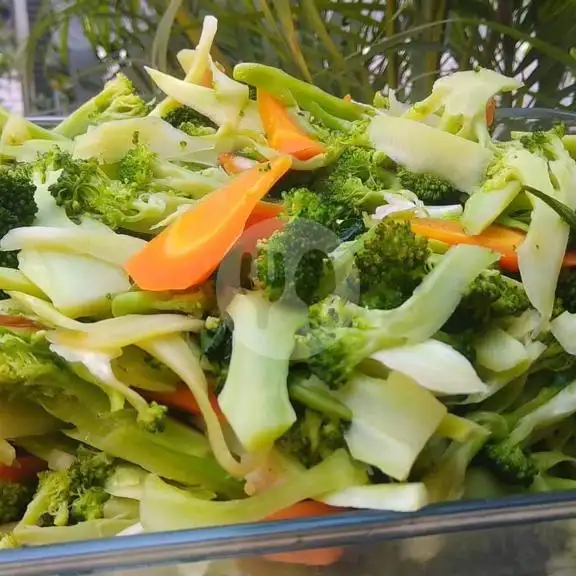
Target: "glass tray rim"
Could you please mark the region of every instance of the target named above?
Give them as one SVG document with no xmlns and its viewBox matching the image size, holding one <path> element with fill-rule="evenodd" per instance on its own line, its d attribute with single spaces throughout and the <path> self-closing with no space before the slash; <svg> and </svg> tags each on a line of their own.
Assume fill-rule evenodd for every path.
<svg viewBox="0 0 576 576">
<path fill-rule="evenodd" d="M 264 555 L 287 551 L 366 544 L 373 542 L 547 522 L 576 518 L 576 491 L 547 494 L 531 494 L 492 500 L 481 500 L 431 505 L 417 512 L 405 513 L 374 511 L 352 511 L 328 517 L 255 523 L 133 535 L 12 550 L 0 551 L 0 576 L 54 574 L 74 574 L 112 570 Z"/>
</svg>

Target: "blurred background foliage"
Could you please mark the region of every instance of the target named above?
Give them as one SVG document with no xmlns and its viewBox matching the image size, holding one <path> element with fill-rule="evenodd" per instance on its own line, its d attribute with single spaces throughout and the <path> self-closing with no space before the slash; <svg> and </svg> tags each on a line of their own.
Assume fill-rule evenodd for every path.
<svg viewBox="0 0 576 576">
<path fill-rule="evenodd" d="M 401 99 L 416 99 L 428 94 L 435 79 L 446 72 L 481 65 L 524 80 L 525 88 L 502 104 L 573 109 L 576 95 L 576 54 L 573 50 L 576 33 L 576 0 L 182 0 L 172 31 L 158 27 L 170 0 L 39 0 L 19 67 L 26 83 L 39 82 L 39 73 L 55 96 L 51 109 L 64 114 L 101 85 L 102 80 L 122 68 L 145 94 L 153 95 L 153 87 L 142 67 L 149 64 L 181 75 L 176 56 L 178 50 L 196 44 L 204 14 L 212 13 L 220 19 L 214 57 L 229 70 L 238 61 L 259 61 L 278 67 L 340 95 L 349 93 L 355 98 L 370 101 L 377 90 L 396 89 Z M 30 105 L 40 109 L 47 96 L 37 89 Z M 85 57 L 80 63 L 73 58 L 80 46 Z"/>
</svg>

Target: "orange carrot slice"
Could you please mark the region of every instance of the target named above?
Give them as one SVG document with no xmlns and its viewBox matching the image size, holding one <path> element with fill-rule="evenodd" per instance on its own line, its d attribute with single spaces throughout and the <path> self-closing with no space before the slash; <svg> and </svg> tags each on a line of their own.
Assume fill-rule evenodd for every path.
<svg viewBox="0 0 576 576">
<path fill-rule="evenodd" d="M 257 101 L 259 112 L 266 136 L 271 147 L 282 153 L 291 155 L 300 160 L 307 160 L 326 152 L 325 146 L 306 133 L 295 121 L 281 102 L 265 91 L 258 89 L 257 94 Z"/>
<path fill-rule="evenodd" d="M 486 122 L 488 127 L 492 126 L 495 120 L 496 102 L 495 98 L 491 98 L 488 102 L 486 109 Z"/>
<path fill-rule="evenodd" d="M 269 162 L 260 164 L 238 176 L 222 188 L 205 197 L 152 240 L 125 264 L 124 268 L 141 289 L 153 291 L 172 290 L 182 290 L 200 284 L 209 277 L 241 236 L 250 215 L 258 203 L 279 179 L 290 169 L 293 160 L 288 156 L 280 156 Z"/>
<path fill-rule="evenodd" d="M 223 153 L 218 156 L 218 164 L 230 175 L 235 175 L 250 169 L 255 166 L 259 162 L 242 156 L 235 155 L 231 153 Z"/>
<path fill-rule="evenodd" d="M 428 218 L 418 219 L 411 220 L 411 227 L 415 234 L 450 245 L 467 244 L 481 246 L 491 249 L 501 254 L 500 263 L 502 267 L 512 271 L 518 271 L 518 261 L 516 250 L 525 239 L 525 232 L 497 225 L 491 225 L 479 235 L 470 235 L 466 233 L 460 223 L 454 221 Z"/>
<path fill-rule="evenodd" d="M 326 548 L 274 554 L 265 556 L 269 560 L 285 563 L 313 566 L 327 566 L 335 564 L 344 554 L 344 549 L 339 547 L 334 548 Z M 272 515 L 266 519 L 270 521 L 311 517 L 324 516 L 331 514 L 337 513 L 342 510 L 319 502 L 313 501 L 302 501 L 286 509 Z"/>
</svg>

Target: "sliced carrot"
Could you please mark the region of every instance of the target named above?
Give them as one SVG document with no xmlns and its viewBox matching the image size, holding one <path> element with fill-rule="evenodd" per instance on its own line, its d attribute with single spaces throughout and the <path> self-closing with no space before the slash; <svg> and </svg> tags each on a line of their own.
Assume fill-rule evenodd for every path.
<svg viewBox="0 0 576 576">
<path fill-rule="evenodd" d="M 335 547 L 274 554 L 265 556 L 269 560 L 285 563 L 306 565 L 311 566 L 328 566 L 334 564 L 341 558 L 344 553 L 344 549 L 339 547 Z M 340 512 L 342 509 L 329 506 L 320 502 L 312 501 L 302 501 L 284 510 L 278 512 L 265 519 L 270 521 L 300 518 L 324 516 Z"/>
<path fill-rule="evenodd" d="M 352 100 L 352 98 L 350 94 L 346 94 L 348 95 L 345 95 L 343 99 L 348 102 L 351 102 Z"/>
<path fill-rule="evenodd" d="M 213 76 L 212 71 L 208 66 L 204 72 L 200 85 L 208 88 L 212 88 L 213 84 Z"/>
<path fill-rule="evenodd" d="M 38 473 L 46 469 L 48 464 L 39 458 L 29 455 L 31 456 L 18 456 L 12 465 L 8 466 L 4 465 L 0 465 L 0 480 L 7 482 L 20 483 L 35 479 Z"/>
<path fill-rule="evenodd" d="M 250 169 L 259 163 L 254 160 L 241 156 L 230 153 L 223 153 L 218 156 L 218 164 L 230 175 L 235 175 Z"/>
<path fill-rule="evenodd" d="M 141 390 L 142 395 L 148 400 L 157 402 L 169 408 L 173 408 L 192 415 L 197 416 L 201 415 L 200 409 L 192 392 L 187 386 L 182 384 L 178 386 L 173 392 L 161 392 L 146 390 Z M 219 417 L 224 417 L 219 407 L 216 396 L 212 393 L 208 393 L 212 406 Z"/>
<path fill-rule="evenodd" d="M 525 238 L 525 233 L 518 230 L 497 225 L 491 225 L 479 235 L 470 235 L 465 232 L 461 224 L 455 221 L 429 218 L 411 219 L 411 227 L 415 234 L 450 245 L 465 244 L 481 246 L 491 249 L 501 254 L 500 264 L 504 268 L 511 271 L 518 271 L 518 258 L 515 250 L 521 245 Z"/>
<path fill-rule="evenodd" d="M 323 144 L 306 133 L 290 115 L 281 102 L 265 91 L 258 89 L 257 94 L 257 102 L 260 116 L 266 136 L 271 147 L 282 153 L 289 154 L 300 160 L 308 160 L 327 151 Z"/>
<path fill-rule="evenodd" d="M 260 201 L 255 207 L 247 220 L 245 228 L 247 229 L 254 225 L 264 221 L 279 217 L 283 213 L 283 208 L 282 204 L 278 203 L 264 201 Z"/>
<path fill-rule="evenodd" d="M 496 102 L 495 98 L 491 98 L 488 102 L 486 109 L 486 122 L 488 127 L 492 126 L 495 120 Z"/>
<path fill-rule="evenodd" d="M 250 215 L 258 203 L 281 177 L 290 169 L 293 160 L 288 156 L 280 156 L 268 162 L 260 164 L 238 176 L 222 188 L 205 197 L 152 240 L 125 264 L 124 268 L 141 289 L 153 291 L 172 290 L 182 290 L 200 284 L 209 277 L 241 236 Z"/>
<path fill-rule="evenodd" d="M 8 315 L 0 314 L 0 326 L 10 328 L 26 328 L 39 330 L 43 327 L 32 320 L 25 317 L 19 316 Z"/>
</svg>

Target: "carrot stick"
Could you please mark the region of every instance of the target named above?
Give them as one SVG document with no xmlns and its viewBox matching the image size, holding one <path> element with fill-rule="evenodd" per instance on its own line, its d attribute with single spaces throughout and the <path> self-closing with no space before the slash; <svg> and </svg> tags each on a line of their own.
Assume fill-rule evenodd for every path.
<svg viewBox="0 0 576 576">
<path fill-rule="evenodd" d="M 439 241 L 449 245 L 466 244 L 481 246 L 491 249 L 501 254 L 500 264 L 503 268 L 513 271 L 518 271 L 518 260 L 516 252 L 516 248 L 520 246 L 525 238 L 525 232 L 497 225 L 491 225 L 479 235 L 468 235 L 460 224 L 456 221 L 427 218 L 411 220 L 411 226 L 414 233 L 420 236 Z"/>
<path fill-rule="evenodd" d="M 245 230 L 258 223 L 280 217 L 283 211 L 283 206 L 279 203 L 261 201 L 255 206 L 246 223 Z"/>
<path fill-rule="evenodd" d="M 282 153 L 289 154 L 300 160 L 307 160 L 326 152 L 325 146 L 306 133 L 289 114 L 281 102 L 265 91 L 258 89 L 257 94 L 257 101 L 259 112 L 267 139 L 272 148 Z"/>
<path fill-rule="evenodd" d="M 42 460 L 34 456 L 18 456 L 12 465 L 0 465 L 0 480 L 7 482 L 18 483 L 24 482 L 35 479 L 38 473 L 46 469 L 48 465 Z"/>
<path fill-rule="evenodd" d="M 269 560 L 285 563 L 306 565 L 311 566 L 327 566 L 335 564 L 344 554 L 344 548 L 326 548 L 274 554 L 264 556 Z M 276 513 L 267 518 L 268 521 L 323 516 L 331 514 L 338 513 L 341 509 L 329 506 L 320 502 L 312 501 L 303 501 Z"/>
<path fill-rule="evenodd" d="M 141 289 L 153 291 L 172 290 L 182 290 L 200 284 L 211 275 L 242 234 L 248 218 L 257 204 L 280 178 L 290 169 L 293 160 L 288 156 L 280 156 L 269 162 L 260 164 L 238 176 L 222 188 L 205 197 L 152 240 L 125 264 L 124 268 Z"/>
<path fill-rule="evenodd" d="M 230 175 L 235 175 L 250 169 L 258 163 L 257 161 L 241 156 L 235 155 L 231 153 L 223 153 L 218 156 L 218 164 Z"/>
<path fill-rule="evenodd" d="M 488 102 L 486 109 L 486 122 L 488 127 L 492 126 L 495 120 L 496 102 L 495 98 L 491 98 Z"/>
</svg>

